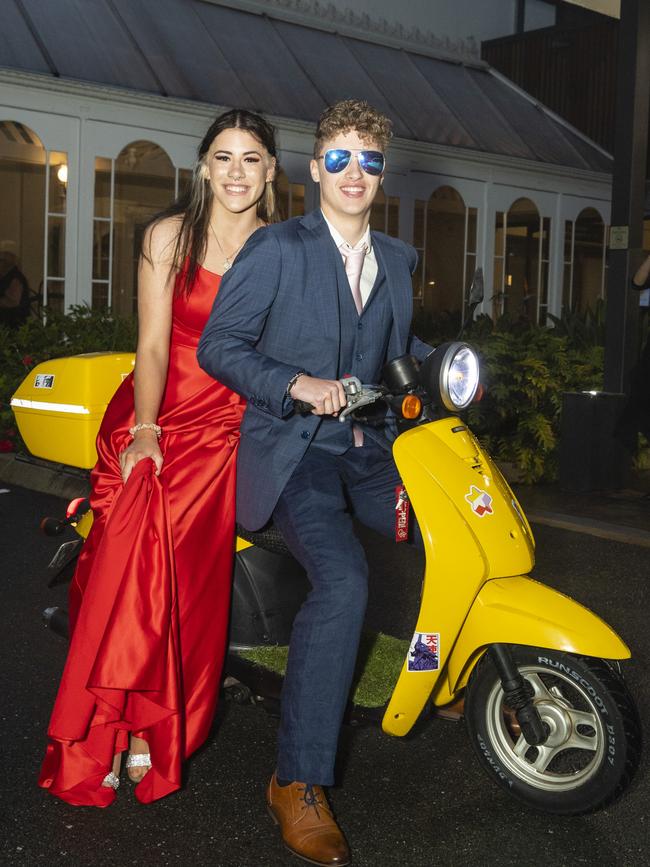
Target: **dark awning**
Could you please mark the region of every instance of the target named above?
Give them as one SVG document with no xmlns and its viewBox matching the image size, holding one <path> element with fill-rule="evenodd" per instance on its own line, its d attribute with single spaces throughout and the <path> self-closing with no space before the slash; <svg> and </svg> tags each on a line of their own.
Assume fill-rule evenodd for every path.
<svg viewBox="0 0 650 867">
<path fill-rule="evenodd" d="M 396 134 L 401 138 L 580 169 L 611 172 L 612 158 L 486 65 L 467 63 L 385 45 L 198 0 L 4 0 L 0 66 L 218 105 L 245 107 L 275 116 L 314 122 L 325 106 L 343 97 L 365 98 L 393 118 Z"/>
</svg>

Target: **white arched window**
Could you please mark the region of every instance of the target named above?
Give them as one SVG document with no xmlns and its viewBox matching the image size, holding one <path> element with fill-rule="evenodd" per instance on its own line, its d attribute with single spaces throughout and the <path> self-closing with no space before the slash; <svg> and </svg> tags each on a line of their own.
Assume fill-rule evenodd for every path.
<svg viewBox="0 0 650 867">
<path fill-rule="evenodd" d="M 24 275 L 33 295 L 38 295 L 40 303 L 54 310 L 63 310 L 64 302 L 66 213 L 67 209 L 67 153 L 48 150 L 34 131 L 20 122 L 0 119 L 0 188 L 2 192 L 2 207 L 0 211 L 0 252 L 4 264 L 13 263 Z"/>
<path fill-rule="evenodd" d="M 158 145 L 150 141 L 138 140 L 126 145 L 115 159 L 96 157 L 95 164 L 92 307 L 108 307 L 123 315 L 135 314 L 137 307 L 137 268 L 144 228 L 154 215 L 170 205 L 191 177 L 190 170 L 175 168 L 166 152 Z"/>
<path fill-rule="evenodd" d="M 426 310 L 433 313 L 462 311 L 466 303 L 467 292 L 476 264 L 477 220 L 477 208 L 467 207 L 461 195 L 453 187 L 446 185 L 435 190 L 427 202 L 415 201 L 414 244 L 420 255 L 418 270 L 414 276 L 414 296 Z"/>
<path fill-rule="evenodd" d="M 515 201 L 507 212 L 496 212 L 494 264 L 494 292 L 492 300 L 492 314 L 495 319 L 504 313 L 514 318 L 522 318 L 545 324 L 548 301 L 549 255 L 550 245 L 550 218 L 542 217 L 531 199 L 521 198 Z"/>
<path fill-rule="evenodd" d="M 601 216 L 595 208 L 584 208 L 575 221 L 566 220 L 565 227 L 563 298 L 563 310 L 584 312 L 588 308 L 594 309 L 598 300 L 605 298 L 607 233 L 607 228 Z"/>
</svg>

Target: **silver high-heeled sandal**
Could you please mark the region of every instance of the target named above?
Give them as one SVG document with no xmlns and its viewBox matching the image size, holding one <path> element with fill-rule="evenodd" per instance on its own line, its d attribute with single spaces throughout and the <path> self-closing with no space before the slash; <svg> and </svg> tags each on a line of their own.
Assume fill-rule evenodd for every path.
<svg viewBox="0 0 650 867">
<path fill-rule="evenodd" d="M 118 789 L 120 784 L 120 780 L 118 776 L 111 770 L 104 778 L 102 782 L 102 786 L 106 787 L 110 787 L 116 790 Z"/>
<path fill-rule="evenodd" d="M 147 768 L 147 772 L 152 766 L 150 753 L 138 754 L 133 754 L 129 753 L 126 760 L 127 773 L 130 768 Z M 129 778 L 134 782 L 140 782 L 146 775 L 146 771 L 139 779 L 134 779 L 129 773 Z"/>
</svg>

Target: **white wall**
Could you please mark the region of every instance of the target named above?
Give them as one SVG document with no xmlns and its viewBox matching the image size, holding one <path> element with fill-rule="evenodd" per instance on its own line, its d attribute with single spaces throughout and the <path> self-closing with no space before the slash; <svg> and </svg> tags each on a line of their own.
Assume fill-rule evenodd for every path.
<svg viewBox="0 0 650 867">
<path fill-rule="evenodd" d="M 66 238 L 66 305 L 91 301 L 95 156 L 114 158 L 127 143 L 142 139 L 154 142 L 164 149 L 176 168 L 188 168 L 193 162 L 197 143 L 220 109 L 215 107 L 21 73 L 0 71 L 0 118 L 22 122 L 37 134 L 47 149 L 68 153 L 68 214 Z M 386 194 L 400 197 L 400 236 L 406 240 L 412 239 L 414 200 L 426 200 L 437 187 L 447 184 L 457 189 L 468 206 L 479 209 L 477 264 L 485 268 L 487 298 L 491 289 L 495 210 L 507 210 L 517 197 L 531 198 L 542 215 L 552 218 L 552 245 L 551 312 L 558 312 L 561 296 L 562 235 L 565 219 L 574 219 L 584 207 L 594 207 L 609 222 L 610 179 L 603 175 L 447 147 L 397 140 L 391 148 L 390 168 L 384 186 Z M 313 145 L 313 123 L 273 119 L 278 123 L 281 164 L 291 182 L 306 184 L 306 208 L 315 207 L 315 188 L 308 180 L 308 167 Z"/>
</svg>

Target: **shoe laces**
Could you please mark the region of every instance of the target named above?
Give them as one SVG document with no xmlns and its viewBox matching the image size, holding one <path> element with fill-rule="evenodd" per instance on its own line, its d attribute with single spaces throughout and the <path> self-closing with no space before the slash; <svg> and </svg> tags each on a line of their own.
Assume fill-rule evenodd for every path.
<svg viewBox="0 0 650 867">
<path fill-rule="evenodd" d="M 328 806 L 319 796 L 312 784 L 305 784 L 304 788 L 301 790 L 303 794 L 301 799 L 305 805 L 302 809 L 306 811 L 313 809 L 315 812 L 318 819 L 322 818 L 318 809 L 320 808 L 324 809 L 327 813 L 330 813 Z"/>
</svg>

